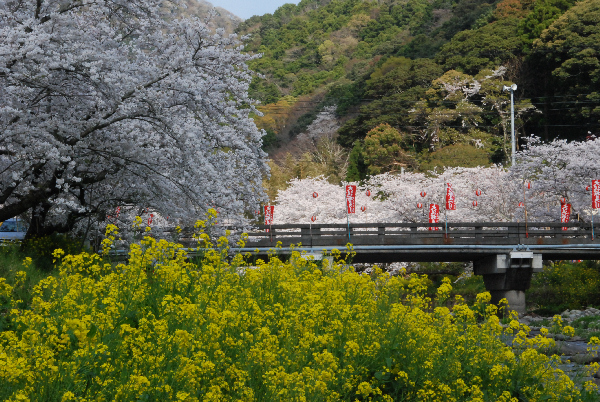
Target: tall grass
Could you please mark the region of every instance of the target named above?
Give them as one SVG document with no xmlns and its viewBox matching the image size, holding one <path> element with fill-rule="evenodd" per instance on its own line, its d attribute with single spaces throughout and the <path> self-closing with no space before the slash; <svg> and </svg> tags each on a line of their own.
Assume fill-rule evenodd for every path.
<svg viewBox="0 0 600 402">
<path fill-rule="evenodd" d="M 31 304 L 33 288 L 43 279 L 52 274 L 51 271 L 40 269 L 39 266 L 31 257 L 27 258 L 28 253 L 24 252 L 19 243 L 9 243 L 0 247 L 0 278 L 4 278 L 5 282 L 13 287 L 13 299 L 20 301 L 16 303 L 19 308 L 26 308 Z M 6 325 L 6 310 L 9 305 L 5 302 L 0 305 L 0 324 L 0 331 L 4 330 L 4 325 Z"/>
</svg>

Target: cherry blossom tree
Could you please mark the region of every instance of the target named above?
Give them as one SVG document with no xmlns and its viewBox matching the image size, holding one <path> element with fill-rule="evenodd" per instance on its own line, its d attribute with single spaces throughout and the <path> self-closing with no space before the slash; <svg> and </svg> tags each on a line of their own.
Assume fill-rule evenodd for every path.
<svg viewBox="0 0 600 402">
<path fill-rule="evenodd" d="M 515 186 L 505 180 L 506 172 L 502 167 L 486 167 L 467 168 L 457 167 L 448 169 L 438 174 L 406 173 L 402 175 L 383 175 L 372 177 L 370 181 L 371 186 L 384 195 L 380 197 L 383 205 L 374 207 L 386 211 L 385 216 L 387 222 L 428 222 L 428 204 L 438 204 L 443 215 L 445 210 L 446 183 L 450 183 L 456 197 L 456 210 L 450 210 L 446 212 L 448 221 L 460 222 L 493 221 L 503 221 L 510 220 L 518 204 L 515 198 Z M 473 201 L 477 201 L 477 206 L 473 205 Z M 416 206 L 422 204 L 421 209 Z"/>
<path fill-rule="evenodd" d="M 315 223 L 346 223 L 345 191 L 343 186 L 347 184 L 357 185 L 359 183 L 344 183 L 340 185 L 329 183 L 323 175 L 316 178 L 298 179 L 292 179 L 287 189 L 279 192 L 275 203 L 274 224 L 289 223 L 311 223 L 311 217 L 315 216 Z M 357 191 L 357 208 L 364 204 L 366 196 L 360 187 Z M 316 192 L 317 197 L 313 197 Z"/>
<path fill-rule="evenodd" d="M 252 74 L 245 64 L 252 56 L 244 54 L 236 37 L 219 30 L 211 32 L 206 23 L 196 18 L 180 19 L 165 16 L 179 1 L 147 0 L 28 0 L 0 0 L 0 206 L 0 221 L 21 214 L 32 214 L 31 235 L 73 230 L 104 219 L 118 207 L 149 208 L 173 219 L 191 219 L 202 215 L 208 207 L 217 207 L 230 221 L 243 220 L 244 208 L 254 209 L 264 197 L 261 181 L 268 172 L 265 155 L 261 149 L 262 135 L 248 114 L 256 111 L 247 91 Z"/>
<path fill-rule="evenodd" d="M 505 180 L 507 173 L 502 167 L 450 168 L 440 174 L 426 175 L 422 173 L 386 174 L 373 176 L 365 183 L 358 186 L 356 201 L 356 213 L 350 216 L 350 222 L 358 223 L 375 222 L 428 222 L 428 204 L 439 204 L 444 211 L 445 199 L 445 183 L 451 184 L 456 196 L 457 209 L 447 212 L 448 220 L 456 222 L 493 221 L 504 221 L 511 220 L 518 206 L 518 198 L 517 186 Z M 330 184 L 323 177 L 300 180 L 293 180 L 289 188 L 278 195 L 274 223 L 309 223 L 312 215 L 316 217 L 315 223 L 346 223 L 345 194 L 342 186 Z M 313 191 L 319 193 L 317 200 L 312 197 Z M 370 198 L 366 194 L 368 189 L 371 193 Z M 477 206 L 473 207 L 473 201 L 477 201 Z M 476 195 L 477 190 L 481 191 L 480 196 Z M 360 210 L 363 205 L 367 211 Z"/>
<path fill-rule="evenodd" d="M 443 217 L 445 202 L 445 183 L 451 183 L 456 197 L 456 210 L 447 211 L 447 219 L 451 222 L 496 222 L 523 221 L 526 208 L 529 222 L 560 222 L 560 207 L 563 200 L 573 205 L 573 216 L 587 221 L 591 219 L 591 193 L 585 189 L 595 179 L 600 179 L 600 140 L 569 143 L 561 139 L 545 145 L 533 136 L 525 149 L 517 154 L 517 163 L 508 169 L 500 166 L 468 168 L 449 168 L 441 172 L 393 174 L 389 173 L 373 176 L 358 188 L 356 201 L 357 209 L 356 214 L 350 216 L 350 222 L 358 223 L 373 222 L 428 222 L 428 204 L 438 204 Z M 275 223 L 309 223 L 312 215 L 316 217 L 315 223 L 346 223 L 344 184 L 358 184 L 345 182 L 341 186 L 328 183 L 324 177 L 292 181 L 288 189 L 279 193 L 276 202 Z M 364 193 L 367 189 L 371 190 L 371 198 Z M 316 200 L 312 197 L 313 191 L 319 194 Z M 359 211 L 361 206 L 366 206 L 366 212 Z M 518 206 L 523 201 L 524 207 Z"/>
<path fill-rule="evenodd" d="M 592 138 L 589 142 L 568 142 L 564 140 L 556 140 L 550 143 L 543 143 L 536 137 L 531 137 L 526 148 L 518 154 L 517 164 L 510 169 L 509 180 L 519 184 L 520 196 L 527 206 L 528 216 L 533 220 L 544 221 L 556 221 L 560 219 L 560 204 L 563 199 L 572 205 L 572 215 L 588 221 L 591 219 L 591 193 L 585 189 L 592 184 L 592 180 L 600 180 L 600 140 Z M 531 188 L 527 188 L 526 183 L 531 183 Z"/>
<path fill-rule="evenodd" d="M 315 146 L 321 138 L 332 138 L 336 135 L 337 131 L 340 127 L 340 123 L 336 117 L 336 112 L 337 106 L 326 106 L 317 115 L 314 121 L 307 127 L 306 131 L 298 135 L 298 141 L 311 141 Z"/>
</svg>

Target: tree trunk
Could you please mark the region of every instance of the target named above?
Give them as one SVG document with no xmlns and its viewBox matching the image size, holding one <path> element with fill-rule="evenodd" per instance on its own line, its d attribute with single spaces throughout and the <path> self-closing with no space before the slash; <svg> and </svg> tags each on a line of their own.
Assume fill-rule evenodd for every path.
<svg viewBox="0 0 600 402">
<path fill-rule="evenodd" d="M 32 219 L 25 238 L 26 240 L 38 237 L 48 236 L 54 233 L 66 233 L 72 230 L 77 222 L 83 215 L 69 212 L 65 224 L 59 225 L 48 224 L 46 221 L 47 215 L 51 207 L 50 203 L 45 203 L 41 205 L 41 210 L 35 211 L 35 207 L 32 213 Z"/>
<path fill-rule="evenodd" d="M 51 206 L 47 203 L 43 203 L 40 207 L 32 209 L 32 217 L 31 222 L 25 237 L 25 241 L 36 237 L 40 237 L 46 234 L 44 230 L 47 214 Z"/>
</svg>

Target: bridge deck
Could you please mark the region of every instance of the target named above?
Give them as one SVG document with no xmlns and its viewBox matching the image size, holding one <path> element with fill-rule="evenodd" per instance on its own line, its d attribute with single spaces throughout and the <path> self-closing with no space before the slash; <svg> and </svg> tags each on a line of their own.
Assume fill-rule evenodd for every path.
<svg viewBox="0 0 600 402">
<path fill-rule="evenodd" d="M 471 261 L 493 254 L 507 252 L 515 248 L 527 248 L 543 255 L 543 259 L 600 259 L 600 240 L 596 238 L 592 241 L 592 229 L 590 223 L 576 222 L 572 223 L 540 222 L 529 223 L 495 222 L 449 222 L 436 224 L 424 223 L 386 223 L 342 224 L 295 224 L 262 226 L 256 231 L 248 234 L 249 240 L 244 251 L 253 251 L 260 256 L 266 255 L 268 249 L 274 248 L 280 242 L 280 253 L 289 253 L 289 247 L 295 245 L 311 252 L 318 252 L 323 249 L 330 250 L 334 248 L 342 249 L 350 242 L 357 254 L 354 260 L 358 262 L 419 261 Z M 600 224 L 595 224 L 595 233 L 600 233 Z"/>
</svg>

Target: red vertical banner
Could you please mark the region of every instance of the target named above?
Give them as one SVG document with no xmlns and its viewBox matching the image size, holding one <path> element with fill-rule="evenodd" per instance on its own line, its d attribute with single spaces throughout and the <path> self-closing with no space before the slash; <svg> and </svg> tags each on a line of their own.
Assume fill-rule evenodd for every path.
<svg viewBox="0 0 600 402">
<path fill-rule="evenodd" d="M 440 209 L 439 205 L 435 204 L 430 204 L 429 207 L 429 223 L 439 223 Z M 435 231 L 439 230 L 439 227 L 430 227 L 429 230 L 435 230 Z"/>
<path fill-rule="evenodd" d="M 565 203 L 561 205 L 561 223 L 567 223 L 570 221 L 571 209 L 571 204 L 570 204 Z M 562 230 L 567 230 L 568 228 L 563 226 Z"/>
<path fill-rule="evenodd" d="M 347 185 L 346 188 L 346 195 L 347 213 L 350 214 L 354 214 L 355 212 L 355 204 L 356 190 L 356 186 L 354 185 Z"/>
<path fill-rule="evenodd" d="M 265 225 L 272 225 L 273 222 L 274 206 L 270 205 L 265 205 L 264 207 Z"/>
<path fill-rule="evenodd" d="M 456 210 L 455 196 L 454 192 L 450 183 L 447 183 L 446 193 L 446 210 Z"/>
<path fill-rule="evenodd" d="M 595 209 L 600 209 L 600 180 L 593 180 L 592 183 L 592 208 Z"/>
</svg>

